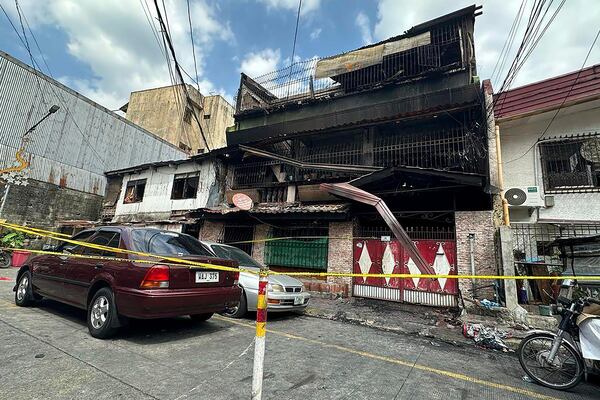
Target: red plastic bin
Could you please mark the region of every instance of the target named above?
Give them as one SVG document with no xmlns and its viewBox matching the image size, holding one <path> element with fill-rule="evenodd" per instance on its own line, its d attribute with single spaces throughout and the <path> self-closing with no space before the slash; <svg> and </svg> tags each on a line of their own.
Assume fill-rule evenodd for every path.
<svg viewBox="0 0 600 400">
<path fill-rule="evenodd" d="M 18 250 L 14 250 L 12 253 L 11 261 L 13 267 L 20 268 L 25 262 L 31 253 L 26 251 Z"/>
</svg>

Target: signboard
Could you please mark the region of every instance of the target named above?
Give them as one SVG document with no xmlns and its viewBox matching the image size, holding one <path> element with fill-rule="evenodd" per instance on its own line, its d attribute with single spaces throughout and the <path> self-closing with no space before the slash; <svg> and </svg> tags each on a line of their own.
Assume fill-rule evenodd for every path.
<svg viewBox="0 0 600 400">
<path fill-rule="evenodd" d="M 242 210 L 248 211 L 249 210 L 253 207 L 253 202 L 251 198 L 247 195 L 243 193 L 237 193 L 233 196 L 232 200 L 233 204 L 237 207 Z"/>
</svg>

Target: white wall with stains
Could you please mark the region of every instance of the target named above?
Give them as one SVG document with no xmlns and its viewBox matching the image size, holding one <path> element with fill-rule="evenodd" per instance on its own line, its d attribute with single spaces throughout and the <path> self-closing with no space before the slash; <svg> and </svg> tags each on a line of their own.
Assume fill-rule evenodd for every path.
<svg viewBox="0 0 600 400">
<path fill-rule="evenodd" d="M 199 163 L 191 161 L 183 164 L 147 169 L 139 173 L 127 174 L 124 178 L 113 221 L 118 222 L 153 221 L 168 220 L 172 211 L 183 210 L 191 210 L 206 207 L 209 201 L 211 190 L 217 190 L 214 185 L 217 185 L 216 171 L 212 160 L 206 160 Z M 186 174 L 187 173 L 196 172 L 200 175 L 196 198 L 175 200 L 171 199 L 174 177 L 178 174 Z M 128 181 L 146 179 L 146 184 L 143 198 L 141 202 L 125 204 L 124 199 Z"/>
<path fill-rule="evenodd" d="M 540 186 L 543 196 L 545 191 L 542 170 L 542 166 L 537 142 L 540 137 L 547 138 L 587 132 L 600 132 L 600 100 L 595 100 L 572 106 L 563 107 L 543 136 L 542 135 L 556 111 L 551 111 L 540 114 L 505 122 L 500 121 L 500 128 L 502 155 L 504 170 L 504 185 L 505 189 L 522 186 Z M 554 197 L 555 205 L 551 207 L 544 207 L 532 211 L 521 208 L 510 208 L 511 222 L 560 221 L 587 221 L 600 222 L 600 191 L 590 193 L 562 193 L 548 194 Z"/>
</svg>

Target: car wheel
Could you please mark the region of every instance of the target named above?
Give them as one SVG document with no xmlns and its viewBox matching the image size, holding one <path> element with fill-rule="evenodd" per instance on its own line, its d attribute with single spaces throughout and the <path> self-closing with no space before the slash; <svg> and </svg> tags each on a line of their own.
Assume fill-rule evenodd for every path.
<svg viewBox="0 0 600 400">
<path fill-rule="evenodd" d="M 190 318 L 195 322 L 204 322 L 211 318 L 212 317 L 214 313 L 205 313 L 203 314 L 198 314 L 190 315 Z"/>
<path fill-rule="evenodd" d="M 30 271 L 25 271 L 19 278 L 15 295 L 15 303 L 17 306 L 26 307 L 33 305 L 35 302 L 35 298 L 32 291 L 31 279 L 31 275 Z"/>
<path fill-rule="evenodd" d="M 88 306 L 88 311 L 87 322 L 89 331 L 92 337 L 102 339 L 109 338 L 115 334 L 117 330 L 114 323 L 117 318 L 116 310 L 113 293 L 108 287 L 102 287 L 94 295 Z"/>
<path fill-rule="evenodd" d="M 244 291 L 243 290 L 240 299 L 240 301 L 237 307 L 233 307 L 226 310 L 221 314 L 228 317 L 239 319 L 242 318 L 246 315 L 247 311 L 247 303 L 246 296 Z"/>
</svg>

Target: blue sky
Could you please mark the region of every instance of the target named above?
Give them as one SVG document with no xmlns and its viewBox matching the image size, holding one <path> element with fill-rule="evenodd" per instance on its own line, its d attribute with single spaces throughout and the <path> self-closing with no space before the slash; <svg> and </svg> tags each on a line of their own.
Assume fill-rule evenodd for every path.
<svg viewBox="0 0 600 400">
<path fill-rule="evenodd" d="M 154 14 L 153 0 L 20 0 L 19 5 L 35 36 L 54 77 L 108 108 L 115 109 L 126 102 L 131 91 L 169 84 L 170 80 L 164 57 L 152 32 L 144 11 Z M 298 0 L 191 0 L 196 54 L 199 65 L 198 79 L 203 93 L 220 93 L 231 100 L 237 90 L 240 70 L 255 75 L 285 66 L 290 58 L 298 4 Z M 468 5 L 474 1 L 454 0 L 409 1 L 401 0 L 303 0 L 296 53 L 302 59 L 339 53 L 400 33 L 416 24 Z M 520 85 L 578 69 L 588 51 L 600 21 L 600 2 L 588 0 L 568 0 L 512 86 Z M 499 54 L 520 4 L 520 0 L 488 0 L 476 3 L 483 5 L 483 15 L 477 18 L 475 40 L 479 73 L 482 79 L 490 78 Z M 185 0 L 166 0 L 165 4 L 178 58 L 190 74 L 194 71 Z M 0 11 L 0 49 L 29 64 L 31 60 L 5 16 Z M 14 0 L 0 0 L 15 25 L 20 29 Z M 48 72 L 26 26 L 26 31 L 34 56 L 44 72 Z M 587 65 L 600 63 L 600 42 L 593 50 Z M 496 88 L 503 74 L 494 74 L 493 81 Z M 528 0 L 526 6 L 530 7 L 534 0 Z"/>
</svg>

